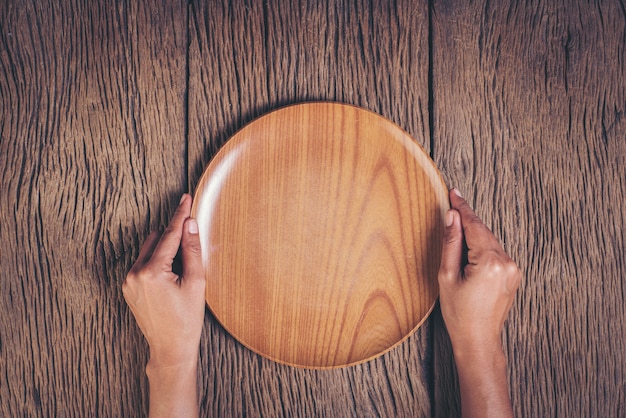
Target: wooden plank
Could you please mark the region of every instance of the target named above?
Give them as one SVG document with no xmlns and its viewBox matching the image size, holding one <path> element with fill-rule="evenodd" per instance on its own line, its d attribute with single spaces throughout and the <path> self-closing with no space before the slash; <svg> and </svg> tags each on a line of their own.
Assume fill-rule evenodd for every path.
<svg viewBox="0 0 626 418">
<path fill-rule="evenodd" d="M 438 0 L 432 9 L 434 158 L 453 184 L 459 186 L 526 273 L 503 338 L 510 366 L 510 384 L 516 416 L 623 416 L 626 412 L 626 363 L 625 250 L 626 142 L 625 12 L 623 4 L 616 1 L 599 3 L 542 1 L 531 3 L 477 1 L 471 4 Z M 458 413 L 457 393 L 448 389 L 453 374 L 446 354 L 437 360 L 436 373 L 442 384 L 436 383 L 437 416 L 452 416 Z"/>
<path fill-rule="evenodd" d="M 0 6 L 0 179 L 3 197 L 0 201 L 0 250 L 2 258 L 0 288 L 0 416 L 132 416 L 145 415 L 147 407 L 147 382 L 142 377 L 148 349 L 121 295 L 120 285 L 149 229 L 163 224 L 186 186 L 185 111 L 187 24 L 186 2 L 118 2 L 2 2 Z"/>
<path fill-rule="evenodd" d="M 399 124 L 428 149 L 429 145 L 428 108 L 428 9 L 425 1 L 358 2 L 227 1 L 191 2 L 190 18 L 189 87 L 189 186 L 195 186 L 203 169 L 217 150 L 233 132 L 258 115 L 286 104 L 310 100 L 335 100 L 357 105 L 377 112 Z M 428 344 L 431 325 L 425 326 L 404 344 L 378 359 L 358 366 L 328 371 L 313 371 L 276 364 L 245 349 L 229 335 L 208 315 L 205 324 L 206 335 L 202 342 L 200 383 L 203 414 L 214 416 L 359 416 L 430 415 L 431 351 Z"/>
</svg>

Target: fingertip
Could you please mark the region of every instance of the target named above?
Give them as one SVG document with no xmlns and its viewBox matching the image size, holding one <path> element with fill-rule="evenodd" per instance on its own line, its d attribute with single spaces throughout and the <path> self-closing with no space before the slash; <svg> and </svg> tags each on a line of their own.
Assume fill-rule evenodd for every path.
<svg viewBox="0 0 626 418">
<path fill-rule="evenodd" d="M 472 208 L 467 201 L 457 189 L 454 188 L 450 190 L 450 202 L 453 209 L 457 211 L 460 220 L 464 228 L 467 223 L 473 222 L 478 219 L 475 213 Z"/>
<path fill-rule="evenodd" d="M 456 208 L 464 203 L 466 203 L 466 201 L 464 197 L 457 187 L 450 189 L 449 194 L 450 204 L 451 202 L 452 207 Z"/>
<path fill-rule="evenodd" d="M 457 209 L 451 208 L 446 213 L 445 218 L 446 230 L 450 229 L 453 230 L 458 227 L 460 227 L 460 214 Z M 450 232 L 446 231 L 448 233 L 453 233 L 453 231 Z"/>
<path fill-rule="evenodd" d="M 453 225 L 454 221 L 454 215 L 452 211 L 450 210 L 448 210 L 446 214 L 445 223 L 446 221 L 446 227 L 449 227 Z"/>
<path fill-rule="evenodd" d="M 460 268 L 463 245 L 463 234 L 460 222 L 460 215 L 456 210 L 450 209 L 446 214 L 446 226 L 443 238 L 443 242 L 439 275 L 440 281 L 457 277 Z"/>
<path fill-rule="evenodd" d="M 189 234 L 194 235 L 198 234 L 199 228 L 198 230 L 198 225 L 196 219 L 189 217 L 186 221 L 186 229 Z"/>
<path fill-rule="evenodd" d="M 179 207 L 182 206 L 184 206 L 193 202 L 193 197 L 188 193 L 186 192 L 182 194 L 179 203 Z"/>
<path fill-rule="evenodd" d="M 198 232 L 199 230 L 196 219 L 190 217 L 186 219 L 184 228 L 185 232 L 183 239 L 182 246 L 183 276 L 187 280 L 196 280 L 200 281 L 204 279 L 202 255 L 202 250 Z"/>
<path fill-rule="evenodd" d="M 462 238 L 463 233 L 460 219 L 461 219 L 459 212 L 455 209 L 449 209 L 446 214 L 445 221 L 446 225 L 444 236 L 444 242 L 448 243 L 452 241 L 456 241 Z"/>
<path fill-rule="evenodd" d="M 183 253 L 190 253 L 194 257 L 199 257 L 201 252 L 199 234 L 198 236 L 199 228 L 196 219 L 190 217 L 185 220 L 184 229 L 185 232 L 182 241 Z"/>
</svg>

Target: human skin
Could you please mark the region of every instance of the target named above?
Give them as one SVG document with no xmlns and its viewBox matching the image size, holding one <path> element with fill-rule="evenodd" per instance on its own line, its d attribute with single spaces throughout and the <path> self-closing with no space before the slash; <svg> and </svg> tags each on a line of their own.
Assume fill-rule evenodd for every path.
<svg viewBox="0 0 626 418">
<path fill-rule="evenodd" d="M 447 213 L 441 264 L 438 276 L 440 291 L 440 304 L 442 313 L 452 344 L 460 384 L 462 417 L 513 417 L 507 382 L 506 361 L 501 344 L 501 333 L 513 301 L 522 276 L 515 262 L 507 255 L 494 235 L 475 214 L 457 189 L 450 191 L 451 210 Z"/>
<path fill-rule="evenodd" d="M 197 372 L 200 341 L 205 309 L 205 285 L 197 223 L 190 215 L 192 199 L 190 195 L 184 195 L 169 225 L 161 237 L 158 233 L 152 233 L 141 248 L 138 258 L 128 274 L 122 288 L 123 294 L 136 320 L 150 347 L 150 357 L 145 370 L 149 381 L 149 417 L 198 417 Z M 172 272 L 172 265 L 180 246 L 182 253 L 182 275 Z"/>
<path fill-rule="evenodd" d="M 441 311 L 452 343 L 461 392 L 462 412 L 464 417 L 512 417 L 506 374 L 506 361 L 501 345 L 500 335 L 521 278 L 519 268 L 504 251 L 496 238 L 475 214 L 457 190 L 450 191 L 451 210 L 447 214 L 439 278 Z M 150 347 L 150 358 L 146 370 L 150 386 L 150 416 L 198 417 L 198 400 L 196 382 L 200 340 L 205 310 L 205 286 L 197 224 L 190 214 L 192 200 L 189 195 L 184 195 L 168 227 L 162 236 L 156 233 L 151 234 L 142 247 L 137 260 L 128 274 L 122 288 L 124 296 Z M 172 264 L 180 246 L 182 253 L 183 272 L 180 276 L 172 272 Z"/>
</svg>

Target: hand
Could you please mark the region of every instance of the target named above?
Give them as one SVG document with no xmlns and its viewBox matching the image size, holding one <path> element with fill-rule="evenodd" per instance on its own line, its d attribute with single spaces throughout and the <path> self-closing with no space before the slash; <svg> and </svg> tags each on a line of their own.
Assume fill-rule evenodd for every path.
<svg viewBox="0 0 626 418">
<path fill-rule="evenodd" d="M 128 274 L 122 288 L 123 294 L 134 316 L 150 347 L 150 359 L 146 369 L 150 385 L 150 416 L 198 417 L 198 407 L 196 383 L 200 341 L 205 309 L 205 283 L 197 223 L 190 215 L 192 197 L 188 195 L 184 195 L 169 225 L 163 235 L 152 233 L 145 242 L 135 263 Z M 172 266 L 180 246 L 182 253 L 182 276 L 172 272 Z"/>
<path fill-rule="evenodd" d="M 138 258 L 128 274 L 122 288 L 123 294 L 134 316 L 150 347 L 150 358 L 163 365 L 175 365 L 197 357 L 204 318 L 205 304 L 205 285 L 197 223 L 194 218 L 189 218 L 192 200 L 189 195 L 184 195 L 169 225 L 161 237 L 155 231 L 150 235 L 141 249 Z M 180 246 L 182 250 L 182 276 L 175 274 L 172 270 L 172 265 Z"/>
<path fill-rule="evenodd" d="M 440 289 L 440 304 L 443 317 L 451 340 L 459 378 L 462 413 L 464 417 L 513 417 L 509 395 L 506 375 L 506 361 L 501 345 L 500 335 L 521 279 L 521 273 L 517 266 L 505 252 L 493 234 L 475 214 L 457 190 L 453 189 L 450 193 L 452 209 L 447 213 L 441 264 L 438 277 Z"/>
<path fill-rule="evenodd" d="M 455 353 L 469 351 L 491 351 L 495 347 L 500 347 L 500 335 L 506 318 L 513 302 L 515 294 L 521 279 L 521 273 L 514 261 L 506 254 L 496 238 L 475 214 L 455 188 L 450 193 L 452 208 L 447 214 L 441 265 L 439 273 L 440 301 L 442 313 Z"/>
</svg>

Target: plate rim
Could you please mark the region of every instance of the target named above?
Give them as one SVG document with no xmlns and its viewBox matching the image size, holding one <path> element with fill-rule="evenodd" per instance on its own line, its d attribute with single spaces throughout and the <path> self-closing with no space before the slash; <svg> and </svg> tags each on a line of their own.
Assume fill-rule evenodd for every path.
<svg viewBox="0 0 626 418">
<path fill-rule="evenodd" d="M 196 199 L 201 191 L 200 186 L 207 182 L 215 162 L 223 160 L 223 155 L 230 151 L 233 145 L 232 139 L 236 137 L 243 131 L 261 119 L 291 108 L 324 105 L 352 108 L 358 112 L 365 112 L 390 124 L 401 132 L 425 158 L 434 174 L 441 188 L 447 192 L 449 190 L 441 172 L 436 165 L 430 154 L 416 139 L 400 126 L 393 121 L 373 111 L 352 104 L 335 101 L 321 100 L 323 101 L 306 101 L 292 103 L 277 107 L 253 118 L 231 134 L 210 159 L 204 168 L 196 184 L 193 194 L 194 197 L 190 217 L 196 217 L 200 199 Z M 280 364 L 302 369 L 321 370 L 330 370 L 354 366 L 368 362 L 385 355 L 405 342 L 423 325 L 433 312 L 439 298 L 439 283 L 435 281 L 435 295 L 432 302 L 418 323 L 397 341 L 384 349 L 368 357 L 343 364 L 333 365 L 310 365 L 291 362 L 261 351 L 244 341 L 225 324 L 209 303 L 206 296 L 206 290 L 204 295 L 205 303 L 213 317 L 226 332 L 240 344 L 255 354 Z M 444 210 L 450 210 L 449 201 L 445 199 L 446 206 Z"/>
</svg>

